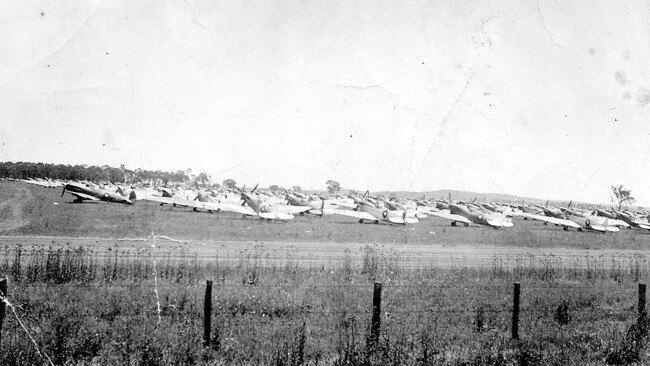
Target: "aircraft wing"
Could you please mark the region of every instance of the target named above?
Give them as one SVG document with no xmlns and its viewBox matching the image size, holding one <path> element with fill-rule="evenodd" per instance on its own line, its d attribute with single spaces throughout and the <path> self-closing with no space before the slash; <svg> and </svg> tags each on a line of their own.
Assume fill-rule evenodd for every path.
<svg viewBox="0 0 650 366">
<path fill-rule="evenodd" d="M 640 228 L 648 230 L 650 230 L 650 224 L 648 222 L 640 221 L 631 221 Z"/>
<path fill-rule="evenodd" d="M 416 217 L 419 217 L 420 215 L 424 216 L 421 218 L 426 218 L 427 215 L 432 215 L 435 213 L 441 211 L 436 208 L 428 207 L 424 207 L 422 208 L 418 208 L 416 211 Z"/>
<path fill-rule="evenodd" d="M 200 202 L 200 206 L 201 205 L 203 209 L 213 211 L 218 211 L 222 209 L 221 203 L 211 202 Z"/>
<path fill-rule="evenodd" d="M 357 204 L 355 203 L 351 203 L 342 201 L 334 200 L 326 200 L 326 205 L 336 206 L 341 207 L 345 207 L 353 209 L 357 207 Z"/>
<path fill-rule="evenodd" d="M 174 204 L 178 206 L 186 207 L 199 208 L 203 208 L 203 207 L 200 202 L 197 201 L 184 199 L 176 197 L 172 198 Z"/>
<path fill-rule="evenodd" d="M 146 196 L 142 199 L 145 200 L 165 204 L 171 205 L 173 204 L 177 206 L 186 207 L 199 208 L 203 208 L 203 206 L 200 202 L 191 200 L 184 199 L 177 197 L 172 197 L 150 196 Z"/>
<path fill-rule="evenodd" d="M 345 216 L 353 217 L 359 219 L 374 221 L 379 219 L 366 212 L 360 211 L 354 211 L 338 209 L 325 209 L 323 210 L 324 214 L 335 214 Z"/>
<path fill-rule="evenodd" d="M 608 226 L 615 226 L 630 227 L 630 225 L 624 221 L 617 219 L 608 219 Z"/>
<path fill-rule="evenodd" d="M 218 205 L 220 210 L 238 213 L 244 215 L 254 216 L 259 215 L 251 207 L 232 204 L 226 203 L 219 203 Z"/>
<path fill-rule="evenodd" d="M 606 227 L 602 225 L 594 224 L 589 225 L 589 227 L 590 229 L 603 232 L 607 231 L 607 227 Z"/>
<path fill-rule="evenodd" d="M 463 216 L 458 215 L 443 211 L 439 211 L 435 212 L 429 212 L 432 216 L 436 216 L 437 217 L 442 218 L 453 221 L 462 222 L 467 224 L 471 224 L 470 220 Z"/>
<path fill-rule="evenodd" d="M 78 192 L 75 192 L 67 191 L 71 194 L 79 198 L 79 199 L 86 200 L 99 201 L 100 199 L 96 197 L 86 194 Z"/>
<path fill-rule="evenodd" d="M 491 226 L 502 227 L 510 227 L 514 226 L 512 222 L 512 221 L 501 218 L 491 218 L 493 219 L 488 219 L 487 221 Z"/>
<path fill-rule="evenodd" d="M 174 203 L 172 198 L 170 197 L 150 196 L 147 196 L 143 197 L 143 200 L 160 203 L 165 204 L 172 204 Z"/>
<path fill-rule="evenodd" d="M 312 210 L 312 207 L 308 206 L 300 206 L 280 205 L 274 205 L 273 208 L 277 213 L 286 214 L 296 214 L 307 211 Z"/>
<path fill-rule="evenodd" d="M 577 228 L 582 228 L 581 225 L 571 220 L 563 219 L 547 216 L 530 214 L 526 213 L 524 216 L 532 219 L 546 222 L 562 226 Z"/>
<path fill-rule="evenodd" d="M 290 213 L 270 212 L 261 212 L 257 214 L 261 217 L 261 218 L 273 220 L 277 219 L 284 220 L 289 220 L 294 218 L 294 215 Z"/>
<path fill-rule="evenodd" d="M 227 203 L 207 202 L 202 202 L 201 204 L 202 208 L 206 210 L 219 211 L 223 210 L 224 211 L 239 213 L 239 214 L 252 216 L 259 215 L 251 207 L 247 206 L 243 206 L 240 204 Z M 279 218 L 275 213 L 259 213 L 260 217 L 272 219 Z"/>
<path fill-rule="evenodd" d="M 404 223 L 411 224 L 417 223 L 420 221 L 416 218 L 412 217 L 401 218 L 403 217 L 388 217 L 388 219 L 391 223 L 400 224 L 406 224 Z"/>
</svg>

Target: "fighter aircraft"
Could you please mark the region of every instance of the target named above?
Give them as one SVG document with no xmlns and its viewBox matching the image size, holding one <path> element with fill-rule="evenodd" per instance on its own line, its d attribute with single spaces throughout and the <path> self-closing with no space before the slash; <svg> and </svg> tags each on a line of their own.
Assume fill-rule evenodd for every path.
<svg viewBox="0 0 650 366">
<path fill-rule="evenodd" d="M 650 230 L 650 222 L 644 217 L 640 217 L 631 212 L 627 211 L 617 212 L 619 211 L 614 211 L 616 218 L 627 223 L 632 227 L 640 228 L 641 229 Z"/>
<path fill-rule="evenodd" d="M 69 183 L 64 186 L 61 197 L 67 192 L 76 197 L 73 203 L 80 203 L 86 200 L 93 201 L 103 201 L 126 204 L 133 204 L 135 200 L 134 196 L 132 201 L 132 199 L 125 197 L 118 193 L 108 192 L 108 191 L 92 188 L 79 184 L 73 183 Z"/>
<path fill-rule="evenodd" d="M 20 181 L 27 183 L 36 185 L 47 188 L 56 188 L 60 187 L 64 185 L 61 181 L 48 179 L 47 180 L 43 179 L 21 179 Z"/>
<path fill-rule="evenodd" d="M 250 193 L 245 191 L 245 187 L 241 189 L 237 187 L 234 188 L 240 193 L 243 203 L 240 205 L 231 203 L 217 202 L 206 202 L 202 204 L 204 208 L 221 211 L 227 211 L 239 213 L 245 217 L 250 216 L 257 216 L 263 219 L 272 220 L 289 220 L 294 218 L 294 214 L 305 212 L 312 208 L 308 206 L 292 206 L 280 204 L 275 204 L 269 203 L 260 198 L 253 197 L 257 188 L 257 184 Z"/>
<path fill-rule="evenodd" d="M 545 215 L 541 215 L 524 213 L 521 215 L 525 218 L 551 223 L 557 226 L 562 226 L 565 231 L 570 227 L 575 228 L 579 231 L 590 230 L 601 232 L 615 232 L 620 231 L 619 226 L 625 226 L 625 223 L 619 220 L 608 219 L 607 217 L 596 216 L 587 211 L 575 208 L 571 208 L 571 201 L 567 208 L 560 208 L 536 206 L 543 209 Z"/>
<path fill-rule="evenodd" d="M 291 194 L 285 190 L 285 198 L 288 204 L 292 206 L 303 207 L 311 207 L 308 211 L 309 213 L 322 216 L 324 214 L 323 210 L 326 204 L 326 200 L 322 199 L 319 201 L 311 201 L 306 198 Z"/>
<path fill-rule="evenodd" d="M 162 188 L 159 195 L 155 194 L 149 194 L 141 198 L 144 200 L 158 203 L 162 206 L 163 205 L 170 205 L 172 209 L 176 207 L 191 207 L 195 211 L 204 207 L 197 201 L 189 199 L 188 192 L 184 192 L 187 198 L 175 195 L 175 193 L 170 189 L 166 188 Z"/>
<path fill-rule="evenodd" d="M 354 200 L 356 204 L 355 210 L 337 209 L 323 209 L 324 213 L 329 214 L 334 214 L 351 217 L 359 219 L 359 223 L 364 223 L 364 221 L 369 221 L 377 224 L 381 221 L 405 225 L 420 222 L 417 218 L 408 216 L 406 210 L 390 210 L 379 201 L 365 196 L 361 198 L 353 196 L 349 197 Z"/>
<path fill-rule="evenodd" d="M 480 206 L 469 203 L 462 204 L 448 203 L 449 210 L 433 211 L 429 213 L 434 216 L 450 220 L 452 226 L 456 226 L 458 222 L 462 223 L 466 226 L 472 223 L 496 228 L 507 227 L 512 227 L 513 225 L 512 221 L 503 214 L 490 211 L 484 209 Z"/>
</svg>

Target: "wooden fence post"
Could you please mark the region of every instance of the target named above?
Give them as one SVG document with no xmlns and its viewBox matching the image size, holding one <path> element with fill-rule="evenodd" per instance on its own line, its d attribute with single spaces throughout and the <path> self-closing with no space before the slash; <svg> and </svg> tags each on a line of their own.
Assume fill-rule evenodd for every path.
<svg viewBox="0 0 650 366">
<path fill-rule="evenodd" d="M 519 321 L 520 303 L 520 283 L 515 281 L 514 285 L 513 302 L 512 325 L 512 339 L 519 339 L 518 325 Z"/>
<path fill-rule="evenodd" d="M 645 336 L 647 330 L 646 327 L 646 284 L 638 283 L 638 313 L 637 324 L 643 335 Z"/>
<path fill-rule="evenodd" d="M 2 338 L 2 330 L 4 318 L 5 317 L 6 307 L 4 300 L 6 296 L 7 292 L 7 279 L 6 277 L 2 279 L 0 279 L 0 297 L 1 295 L 2 299 L 0 302 L 0 342 Z"/>
<path fill-rule="evenodd" d="M 373 310 L 371 328 L 371 333 L 368 339 L 367 344 L 367 348 L 371 351 L 375 349 L 378 343 L 380 337 L 381 319 L 381 296 L 382 284 L 378 282 L 374 282 L 373 301 Z"/>
<path fill-rule="evenodd" d="M 210 346 L 211 334 L 211 327 L 212 305 L 212 288 L 213 280 L 206 280 L 206 286 L 204 304 L 204 346 Z"/>
</svg>

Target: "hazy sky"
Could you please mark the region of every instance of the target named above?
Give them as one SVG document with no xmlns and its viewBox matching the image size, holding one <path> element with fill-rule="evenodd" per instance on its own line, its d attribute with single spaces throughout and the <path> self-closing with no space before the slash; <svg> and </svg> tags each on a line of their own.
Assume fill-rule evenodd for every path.
<svg viewBox="0 0 650 366">
<path fill-rule="evenodd" d="M 230 177 L 241 183 L 324 189 L 326 179 L 336 179 L 346 188 L 378 190 L 419 190 L 453 189 L 516 194 L 535 197 L 608 203 L 611 184 L 623 184 L 632 190 L 639 204 L 650 205 L 650 2 L 633 1 L 301 1 L 0 1 L 0 160 L 120 166 L 150 169 L 207 171 L 217 182 Z"/>
</svg>

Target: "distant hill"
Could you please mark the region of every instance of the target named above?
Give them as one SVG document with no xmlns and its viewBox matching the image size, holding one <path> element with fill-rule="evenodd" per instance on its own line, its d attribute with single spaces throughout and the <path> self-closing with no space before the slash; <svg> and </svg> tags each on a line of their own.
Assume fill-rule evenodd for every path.
<svg viewBox="0 0 650 366">
<path fill-rule="evenodd" d="M 407 192 L 403 191 L 389 192 L 377 192 L 373 194 L 382 194 L 387 196 L 394 194 L 400 197 L 419 198 L 423 196 L 428 199 L 449 199 L 450 195 L 452 200 L 471 201 L 475 199 L 478 202 L 494 202 L 511 203 L 546 204 L 547 199 L 524 197 L 509 194 L 495 193 L 481 193 L 477 192 L 443 189 L 441 190 L 422 192 Z M 548 205 L 559 205 L 564 206 L 568 205 L 569 201 L 558 201 L 550 200 Z M 575 204 L 586 205 L 586 203 L 573 202 Z"/>
<path fill-rule="evenodd" d="M 523 197 L 509 194 L 495 193 L 484 193 L 446 189 L 422 192 L 398 191 L 371 191 L 370 195 L 382 195 L 386 197 L 394 196 L 415 199 L 420 199 L 424 196 L 427 199 L 449 199 L 450 195 L 453 200 L 466 201 L 471 201 L 475 199 L 478 202 L 492 202 L 511 203 L 515 204 L 520 203 L 546 205 L 547 200 L 540 198 Z M 553 206 L 567 206 L 570 200 L 548 200 L 548 205 Z M 585 207 L 583 208 L 603 206 L 590 203 L 574 201 L 571 206 Z M 344 188 L 340 192 L 346 194 L 349 192 L 358 192 L 357 191 Z M 366 192 L 359 189 L 358 194 L 362 195 Z M 327 191 L 308 191 L 322 193 Z"/>
</svg>

